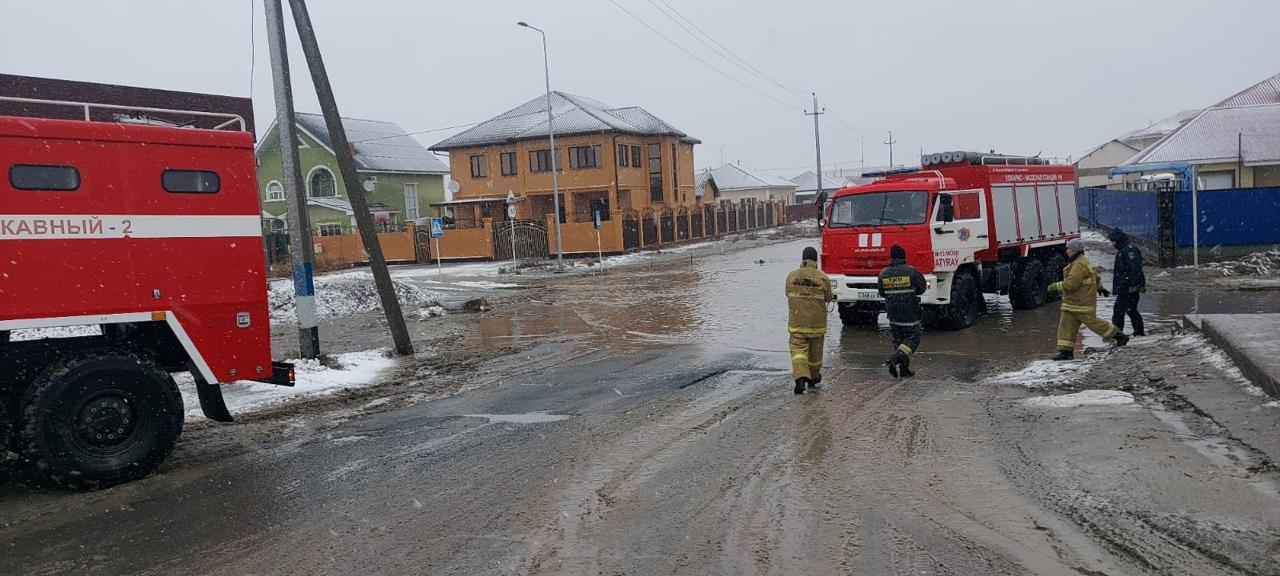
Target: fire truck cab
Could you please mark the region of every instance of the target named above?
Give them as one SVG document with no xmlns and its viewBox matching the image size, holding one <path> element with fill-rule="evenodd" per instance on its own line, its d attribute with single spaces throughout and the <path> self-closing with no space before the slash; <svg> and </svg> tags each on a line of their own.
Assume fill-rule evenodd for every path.
<svg viewBox="0 0 1280 576">
<path fill-rule="evenodd" d="M 877 181 L 836 191 L 826 211 L 822 240 L 822 269 L 832 278 L 841 319 L 847 325 L 874 325 L 884 304 L 877 292 L 877 276 L 889 263 L 889 249 L 896 243 L 906 248 L 909 263 L 921 271 L 929 286 L 922 298 L 926 325 L 957 330 L 972 325 L 987 305 L 983 294 L 1008 294 L 1015 309 L 1037 308 L 1046 302 L 1046 285 L 1059 279 L 1065 263 L 1065 243 L 1078 236 L 1073 167 L 1050 164 L 1040 158 L 966 152 L 950 152 L 925 156 L 922 168 L 882 173 Z"/>
<path fill-rule="evenodd" d="M 222 118 L 219 129 L 197 129 L 136 120 L 126 122 L 0 116 L 0 465 L 25 460 L 64 484 L 99 486 L 138 478 L 155 469 L 172 450 L 184 423 L 183 401 L 171 373 L 190 372 L 203 410 L 211 420 L 230 421 L 218 383 L 249 379 L 291 386 L 292 367 L 271 360 L 266 281 L 252 135 L 239 117 Z"/>
</svg>

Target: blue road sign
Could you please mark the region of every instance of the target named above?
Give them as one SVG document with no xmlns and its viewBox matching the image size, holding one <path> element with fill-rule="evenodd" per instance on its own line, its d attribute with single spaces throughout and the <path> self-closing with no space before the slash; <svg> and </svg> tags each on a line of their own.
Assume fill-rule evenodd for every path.
<svg viewBox="0 0 1280 576">
<path fill-rule="evenodd" d="M 439 217 L 431 218 L 430 229 L 430 238 L 438 238 L 444 236 L 444 227 L 443 218 Z"/>
</svg>

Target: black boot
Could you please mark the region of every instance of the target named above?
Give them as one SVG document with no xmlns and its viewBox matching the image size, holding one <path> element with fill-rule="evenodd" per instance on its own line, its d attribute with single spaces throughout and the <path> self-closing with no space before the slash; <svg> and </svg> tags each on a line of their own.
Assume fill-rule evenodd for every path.
<svg viewBox="0 0 1280 576">
<path fill-rule="evenodd" d="M 1069 361 L 1074 359 L 1074 355 L 1072 351 L 1066 350 L 1060 350 L 1057 355 L 1052 359 L 1055 361 Z"/>
<path fill-rule="evenodd" d="M 822 376 L 819 374 L 812 379 L 807 383 L 807 387 L 810 389 L 818 388 L 822 380 Z"/>
<path fill-rule="evenodd" d="M 809 381 L 807 378 L 799 378 L 795 380 L 794 394 L 803 394 Z"/>
<path fill-rule="evenodd" d="M 1140 328 L 1136 328 L 1132 334 L 1131 333 L 1130 337 L 1137 336 L 1146 336 L 1145 331 L 1145 330 Z"/>
<path fill-rule="evenodd" d="M 1126 345 L 1129 341 L 1130 337 L 1122 332 L 1117 332 L 1114 338 L 1117 346 L 1122 347 Z"/>
<path fill-rule="evenodd" d="M 891 376 L 895 379 L 899 378 L 898 366 L 895 358 L 891 358 L 885 362 L 885 363 Z"/>
<path fill-rule="evenodd" d="M 899 363 L 898 371 L 903 378 L 911 378 L 916 374 L 911 370 L 909 357 L 904 357 Z"/>
</svg>

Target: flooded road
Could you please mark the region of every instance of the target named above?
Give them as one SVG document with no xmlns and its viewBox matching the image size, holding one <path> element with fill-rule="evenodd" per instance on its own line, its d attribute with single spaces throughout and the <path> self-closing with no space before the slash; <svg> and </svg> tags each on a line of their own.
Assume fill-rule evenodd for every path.
<svg viewBox="0 0 1280 576">
<path fill-rule="evenodd" d="M 1197 342 L 1161 336 L 1065 365 L 1039 362 L 1053 353 L 1057 306 L 1014 313 L 1005 298 L 990 298 L 990 311 L 972 330 L 926 333 L 915 380 L 892 380 L 880 365 L 891 350 L 887 327 L 844 329 L 831 314 L 823 389 L 799 397 L 791 393 L 782 281 L 809 241 L 788 241 L 736 251 L 709 248 L 600 274 L 540 280 L 458 334 L 462 349 L 508 352 L 445 374 L 457 390 L 381 412 L 315 411 L 293 415 L 253 437 L 227 426 L 219 458 L 181 458 L 150 479 L 85 495 L 24 487 L 0 491 L 0 573 L 5 574 L 1080 574 L 1280 574 L 1280 503 L 1273 460 L 1239 435 L 1170 397 L 1158 383 L 1193 377 L 1231 382 L 1223 369 L 1197 355 Z M 1167 332 L 1173 316 L 1187 312 L 1184 292 L 1163 287 L 1142 302 L 1153 332 Z M 436 367 L 406 368 L 401 377 L 440 378 Z M 1057 401 L 1059 394 L 1107 388 L 1108 394 Z M 1270 293 L 1237 305 L 1274 307 Z M 1209 307 L 1213 292 L 1190 296 Z M 199 439 L 182 450 L 210 450 Z M 1103 345 L 1083 336 L 1080 349 Z"/>
</svg>

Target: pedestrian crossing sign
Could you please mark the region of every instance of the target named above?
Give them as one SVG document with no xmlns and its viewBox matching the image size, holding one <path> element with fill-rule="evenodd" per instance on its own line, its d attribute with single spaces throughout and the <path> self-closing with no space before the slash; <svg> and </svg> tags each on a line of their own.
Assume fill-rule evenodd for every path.
<svg viewBox="0 0 1280 576">
<path fill-rule="evenodd" d="M 438 238 L 444 236 L 444 227 L 443 218 L 439 217 L 435 217 L 430 219 L 430 238 Z"/>
</svg>

